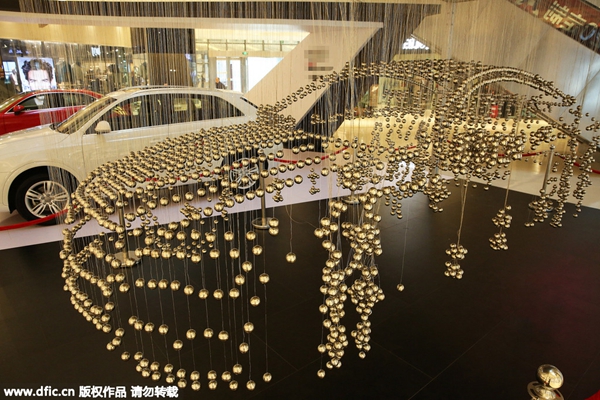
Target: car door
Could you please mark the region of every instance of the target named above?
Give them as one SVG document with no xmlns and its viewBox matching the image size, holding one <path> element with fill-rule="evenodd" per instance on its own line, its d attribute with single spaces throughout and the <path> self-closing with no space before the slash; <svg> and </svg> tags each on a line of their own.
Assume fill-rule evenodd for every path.
<svg viewBox="0 0 600 400">
<path fill-rule="evenodd" d="M 82 149 L 85 167 L 88 172 L 104 163 L 122 158 L 131 152 L 141 150 L 148 146 L 151 146 L 165 139 L 169 134 L 167 126 L 168 121 L 165 117 L 164 102 L 160 95 L 144 93 L 118 102 L 103 112 L 87 129 L 82 136 Z M 106 133 L 98 133 L 94 130 L 102 120 L 109 123 L 111 130 Z"/>
</svg>

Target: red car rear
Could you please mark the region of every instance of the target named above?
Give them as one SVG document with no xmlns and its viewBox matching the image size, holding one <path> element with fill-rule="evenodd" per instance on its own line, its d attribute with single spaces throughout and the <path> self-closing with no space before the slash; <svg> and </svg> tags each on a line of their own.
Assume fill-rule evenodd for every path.
<svg viewBox="0 0 600 400">
<path fill-rule="evenodd" d="M 64 120 L 88 104 L 103 96 L 92 91 L 72 89 L 56 89 L 54 90 L 44 90 L 34 91 L 18 94 L 0 103 L 0 135 L 31 127 L 53 123 L 58 123 Z"/>
</svg>

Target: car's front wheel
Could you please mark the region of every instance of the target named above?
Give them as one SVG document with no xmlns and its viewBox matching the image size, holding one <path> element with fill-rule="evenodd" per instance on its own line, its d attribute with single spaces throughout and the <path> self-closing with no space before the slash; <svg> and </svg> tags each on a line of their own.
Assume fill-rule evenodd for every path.
<svg viewBox="0 0 600 400">
<path fill-rule="evenodd" d="M 51 179 L 47 173 L 38 173 L 23 180 L 19 185 L 16 192 L 15 206 L 20 215 L 27 220 L 33 220 L 46 217 L 50 215 L 58 213 L 63 210 L 68 206 L 70 199 L 70 195 L 68 190 L 64 183 Z M 47 224 L 56 223 L 56 219 L 47 222 Z"/>
<path fill-rule="evenodd" d="M 244 191 L 254 190 L 259 186 L 260 168 L 258 163 L 252 163 L 251 158 L 242 156 L 231 158 L 234 160 L 230 162 L 229 178 L 230 182 L 233 182 L 237 184 L 237 190 Z"/>
</svg>

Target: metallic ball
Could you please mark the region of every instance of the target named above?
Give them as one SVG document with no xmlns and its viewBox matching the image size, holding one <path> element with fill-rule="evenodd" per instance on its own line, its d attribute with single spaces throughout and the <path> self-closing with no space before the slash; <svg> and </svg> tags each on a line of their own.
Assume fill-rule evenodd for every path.
<svg viewBox="0 0 600 400">
<path fill-rule="evenodd" d="M 195 339 L 196 335 L 196 331 L 193 329 L 189 329 L 186 333 L 186 337 L 188 340 L 192 340 Z"/>
<path fill-rule="evenodd" d="M 249 333 L 253 331 L 254 330 L 254 326 L 253 323 L 249 322 L 245 323 L 243 328 L 246 333 Z"/>
<path fill-rule="evenodd" d="M 252 269 L 252 263 L 249 261 L 244 261 L 242 264 L 242 270 L 246 272 L 250 272 Z"/>
<path fill-rule="evenodd" d="M 245 342 L 243 342 L 239 345 L 239 349 L 240 353 L 244 354 L 248 352 L 249 350 L 249 344 Z"/>
<path fill-rule="evenodd" d="M 264 273 L 260 275 L 259 278 L 260 283 L 265 284 L 269 282 L 270 278 L 268 274 Z"/>
<path fill-rule="evenodd" d="M 184 289 L 184 293 L 187 295 L 192 295 L 194 291 L 194 287 L 191 285 L 186 285 Z"/>
<path fill-rule="evenodd" d="M 563 375 L 559 369 L 552 365 L 548 364 L 544 364 L 537 368 L 537 376 L 538 380 L 541 384 L 554 389 L 558 389 L 563 386 L 564 380 Z"/>
<path fill-rule="evenodd" d="M 263 250 L 262 246 L 258 245 L 254 245 L 252 249 L 252 253 L 256 256 L 257 256 L 261 255 Z"/>
<path fill-rule="evenodd" d="M 228 231 L 224 233 L 224 239 L 227 241 L 233 241 L 234 237 L 234 233 L 232 231 Z"/>
<path fill-rule="evenodd" d="M 168 280 L 164 279 L 161 279 L 158 283 L 158 288 L 163 290 L 168 288 L 169 287 L 169 283 Z"/>
<path fill-rule="evenodd" d="M 236 275 L 234 279 L 235 283 L 240 286 L 244 284 L 245 282 L 245 276 L 240 274 L 238 275 Z"/>
<path fill-rule="evenodd" d="M 272 376 L 269 372 L 265 372 L 263 375 L 263 381 L 267 383 L 271 381 L 272 380 Z"/>
<path fill-rule="evenodd" d="M 235 364 L 232 369 L 233 373 L 238 375 L 241 374 L 243 369 L 241 364 Z"/>
<path fill-rule="evenodd" d="M 252 296 L 250 300 L 250 304 L 255 307 L 259 305 L 261 301 L 259 297 L 257 296 Z"/>
<path fill-rule="evenodd" d="M 175 349 L 177 351 L 181 350 L 183 347 L 183 342 L 180 340 L 175 340 L 173 343 L 173 349 Z"/>
<path fill-rule="evenodd" d="M 159 326 L 158 331 L 161 335 L 166 335 L 168 333 L 169 329 L 167 325 L 165 324 L 163 324 Z"/>
<path fill-rule="evenodd" d="M 212 338 L 213 334 L 213 330 L 209 328 L 206 328 L 203 333 L 204 337 L 208 339 Z"/>
<path fill-rule="evenodd" d="M 232 248 L 229 253 L 230 258 L 235 259 L 239 258 L 240 256 L 240 250 L 236 248 Z"/>
<path fill-rule="evenodd" d="M 249 380 L 246 384 L 247 389 L 251 391 L 255 389 L 256 385 L 254 381 L 253 380 Z"/>
<path fill-rule="evenodd" d="M 229 335 L 227 331 L 221 330 L 218 335 L 218 339 L 222 341 L 225 341 L 229 339 Z"/>
<path fill-rule="evenodd" d="M 296 260 L 296 254 L 292 252 L 288 252 L 286 256 L 286 261 L 289 263 L 294 263 Z"/>
</svg>

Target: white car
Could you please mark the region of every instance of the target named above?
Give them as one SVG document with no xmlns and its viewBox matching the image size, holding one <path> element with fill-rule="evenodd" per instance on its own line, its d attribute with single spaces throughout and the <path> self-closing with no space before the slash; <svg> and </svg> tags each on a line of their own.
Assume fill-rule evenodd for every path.
<svg viewBox="0 0 600 400">
<path fill-rule="evenodd" d="M 89 105 L 65 121 L 55 126 L 49 125 L 24 130 L 0 136 L 0 211 L 18 211 L 26 220 L 33 220 L 61 211 L 69 203 L 69 194 L 74 188 L 65 187 L 64 182 L 76 183 L 86 178 L 89 172 L 108 161 L 115 160 L 171 137 L 214 127 L 245 123 L 255 119 L 257 114 L 256 108 L 241 97 L 241 93 L 226 91 L 176 87 L 145 87 L 127 89 L 111 93 Z"/>
</svg>

